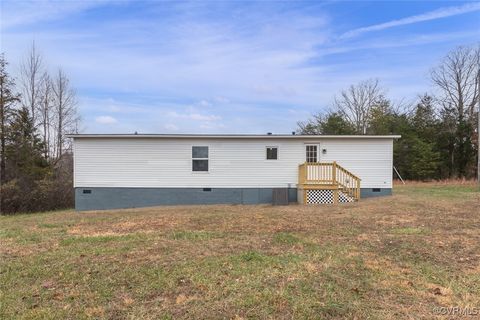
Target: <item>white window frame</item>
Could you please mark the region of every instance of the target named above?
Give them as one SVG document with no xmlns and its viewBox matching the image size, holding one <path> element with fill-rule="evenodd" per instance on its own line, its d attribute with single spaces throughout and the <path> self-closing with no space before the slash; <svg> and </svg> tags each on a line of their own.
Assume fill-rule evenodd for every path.
<svg viewBox="0 0 480 320">
<path fill-rule="evenodd" d="M 308 162 L 307 151 L 307 147 L 311 146 L 315 146 L 316 148 L 316 162 L 320 162 L 320 144 L 308 143 L 310 144 L 305 144 L 304 152 L 305 158 L 305 162 Z"/>
<path fill-rule="evenodd" d="M 280 149 L 279 146 L 266 146 L 265 149 L 265 160 L 268 161 L 275 161 L 279 160 L 280 157 L 279 150 Z M 267 156 L 267 149 L 269 148 L 276 148 L 277 150 L 277 158 L 275 159 L 268 159 Z"/>
<path fill-rule="evenodd" d="M 208 174 L 210 171 L 210 146 L 206 145 L 192 145 L 190 149 L 191 155 L 191 170 L 192 174 Z M 194 171 L 193 168 L 193 161 L 195 160 L 206 160 L 208 161 L 207 166 L 208 166 L 208 170 L 206 171 Z M 207 149 L 208 157 L 206 158 L 194 158 L 193 155 L 193 148 L 195 147 L 206 147 Z"/>
</svg>

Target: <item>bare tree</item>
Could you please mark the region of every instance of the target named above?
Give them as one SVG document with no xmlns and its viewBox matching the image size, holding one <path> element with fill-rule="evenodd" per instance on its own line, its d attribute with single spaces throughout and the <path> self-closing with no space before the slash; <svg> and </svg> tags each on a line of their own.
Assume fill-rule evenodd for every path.
<svg viewBox="0 0 480 320">
<path fill-rule="evenodd" d="M 62 154 L 66 150 L 68 142 L 65 138 L 65 135 L 70 132 L 74 132 L 78 126 L 79 117 L 77 111 L 77 105 L 76 94 L 74 90 L 70 85 L 69 80 L 63 70 L 59 69 L 57 74 L 53 82 L 54 103 L 53 104 L 54 108 L 55 142 L 55 156 L 57 160 L 61 158 Z"/>
<path fill-rule="evenodd" d="M 477 133 L 476 131 L 477 137 L 477 181 L 480 186 L 480 45 L 477 51 L 477 56 L 476 54 L 478 68 L 477 73 L 476 87 L 477 93 Z"/>
<path fill-rule="evenodd" d="M 434 85 L 439 89 L 441 102 L 446 106 L 451 106 L 455 108 L 460 118 L 470 118 L 474 116 L 476 102 L 479 97 L 478 88 L 478 72 L 480 67 L 479 63 L 480 59 L 480 46 L 478 47 L 459 47 L 446 56 L 439 66 L 432 70 L 431 74 Z"/>
<path fill-rule="evenodd" d="M 470 175 L 472 171 L 474 153 L 476 120 L 475 109 L 476 104 L 480 97 L 479 93 L 480 47 L 478 44 L 476 47 L 459 47 L 449 53 L 438 66 L 431 71 L 431 75 L 432 81 L 438 91 L 437 99 L 443 107 L 443 113 L 455 118 L 455 126 L 452 130 L 452 134 L 455 138 L 450 156 L 452 166 L 460 177 L 464 177 Z"/>
<path fill-rule="evenodd" d="M 43 69 L 43 64 L 41 56 L 38 53 L 36 49 L 35 42 L 33 42 L 30 51 L 25 60 L 21 65 L 20 73 L 22 97 L 22 106 L 28 108 L 31 114 L 35 127 L 38 123 L 38 116 L 37 118 L 39 100 L 39 96 L 42 79 Z"/>
<path fill-rule="evenodd" d="M 370 114 L 373 106 L 382 98 L 384 90 L 380 86 L 378 79 L 370 79 L 361 82 L 356 85 L 352 85 L 346 90 L 341 91 L 340 96 L 336 96 L 334 102 L 334 108 L 355 127 L 357 134 L 366 134 L 370 117 Z"/>
<path fill-rule="evenodd" d="M 52 155 L 51 136 L 51 131 L 53 107 L 54 99 L 53 84 L 51 79 L 49 75 L 45 72 L 42 77 L 42 85 L 40 89 L 39 96 L 39 117 L 41 129 L 42 139 L 44 146 L 44 156 L 46 159 L 50 159 Z"/>
</svg>

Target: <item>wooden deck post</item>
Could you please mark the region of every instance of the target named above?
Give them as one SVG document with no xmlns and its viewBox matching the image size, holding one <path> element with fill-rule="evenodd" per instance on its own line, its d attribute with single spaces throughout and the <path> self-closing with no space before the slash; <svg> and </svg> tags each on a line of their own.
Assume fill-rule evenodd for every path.
<svg viewBox="0 0 480 320">
<path fill-rule="evenodd" d="M 356 196 L 357 201 L 359 201 L 361 196 L 360 180 L 356 180 L 356 184 L 357 198 Z"/>
<path fill-rule="evenodd" d="M 301 186 L 302 185 L 306 183 L 306 172 L 308 169 L 306 167 L 306 163 L 299 165 L 299 171 L 298 182 Z"/>
<path fill-rule="evenodd" d="M 334 160 L 332 167 L 332 180 L 333 184 L 336 184 L 337 182 L 336 173 L 337 165 L 335 161 Z"/>
</svg>

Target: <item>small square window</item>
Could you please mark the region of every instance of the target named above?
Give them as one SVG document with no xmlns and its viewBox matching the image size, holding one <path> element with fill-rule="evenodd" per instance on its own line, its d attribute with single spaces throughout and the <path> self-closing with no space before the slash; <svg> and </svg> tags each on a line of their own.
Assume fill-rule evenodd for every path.
<svg viewBox="0 0 480 320">
<path fill-rule="evenodd" d="M 278 158 L 278 147 L 267 147 L 266 150 L 266 159 L 269 160 L 277 160 Z"/>
</svg>

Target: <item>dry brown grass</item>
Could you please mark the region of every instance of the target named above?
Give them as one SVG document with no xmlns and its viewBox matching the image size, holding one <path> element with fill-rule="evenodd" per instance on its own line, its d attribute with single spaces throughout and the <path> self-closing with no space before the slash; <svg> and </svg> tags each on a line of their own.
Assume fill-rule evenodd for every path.
<svg viewBox="0 0 480 320">
<path fill-rule="evenodd" d="M 480 307 L 480 197 L 474 183 L 410 183 L 405 186 L 396 186 L 395 196 L 376 199 L 366 199 L 358 203 L 339 206 L 308 206 L 292 205 L 283 207 L 261 206 L 184 206 L 74 213 L 69 211 L 0 218 L 0 318 L 197 318 L 327 318 L 332 319 L 355 318 L 393 319 L 436 318 L 433 307 L 446 306 Z"/>
</svg>

